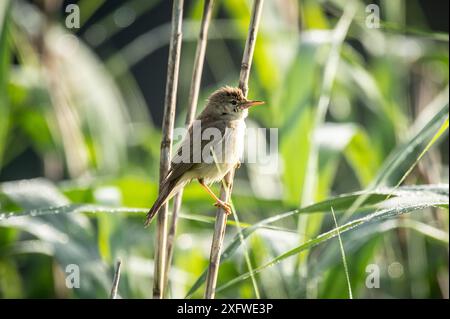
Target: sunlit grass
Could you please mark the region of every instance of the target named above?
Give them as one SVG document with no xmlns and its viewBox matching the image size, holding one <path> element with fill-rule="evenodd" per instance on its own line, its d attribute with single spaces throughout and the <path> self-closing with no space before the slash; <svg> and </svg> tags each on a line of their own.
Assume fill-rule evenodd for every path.
<svg viewBox="0 0 450 319">
<path fill-rule="evenodd" d="M 234 218 L 229 218 L 218 281 L 217 298 L 349 298 L 384 298 L 448 298 L 444 287 L 448 286 L 448 86 L 448 34 L 430 29 L 420 12 L 397 10 L 415 1 L 401 1 L 399 8 L 384 7 L 380 30 L 366 28 L 364 1 L 290 1 L 266 1 L 250 81 L 250 97 L 267 101 L 266 106 L 251 113 L 252 126 L 279 128 L 279 170 L 264 175 L 256 164 L 245 164 L 238 170 L 233 195 Z M 169 43 L 169 23 L 160 25 L 130 39 L 120 47 L 112 47 L 110 39 L 125 31 L 113 23 L 115 10 L 125 6 L 136 13 L 136 21 L 148 18 L 163 2 L 133 0 L 94 20 L 104 0 L 80 1 L 83 29 L 79 32 L 65 29 L 62 18 L 43 34 L 52 63 L 43 60 L 32 34 L 46 18 L 35 6 L 18 1 L 0 1 L 0 174 L 5 177 L 0 183 L 0 297 L 108 298 L 117 258 L 123 260 L 119 295 L 124 298 L 150 298 L 155 225 L 145 231 L 142 225 L 146 211 L 157 195 L 160 130 L 149 113 L 163 105 L 147 105 L 143 94 L 146 89 L 135 77 L 136 68 L 145 68 L 149 78 L 164 80 L 165 74 L 157 74 L 144 62 Z M 216 209 L 195 183 L 185 189 L 169 290 L 170 297 L 202 298 Z M 226 1 L 216 6 L 207 51 L 208 78 L 204 76 L 200 102 L 217 86 L 236 84 L 251 2 Z M 185 10 L 185 37 L 182 50 L 177 123 L 183 124 L 201 4 L 200 0 Z M 66 265 L 77 264 L 84 271 L 80 289 L 70 290 L 63 285 Z M 366 288 L 366 268 L 371 263 L 382 268 L 380 289 Z M 77 54 L 69 54 L 59 36 L 75 33 L 69 40 L 78 47 Z M 93 31 L 108 27 L 99 43 L 91 43 Z M 398 278 L 387 271 L 392 262 L 404 267 Z M 70 169 L 82 161 L 81 170 Z M 37 19 L 23 19 L 24 12 Z M 403 26 L 404 14 L 412 15 Z M 355 12 L 345 5 L 354 3 Z"/>
</svg>

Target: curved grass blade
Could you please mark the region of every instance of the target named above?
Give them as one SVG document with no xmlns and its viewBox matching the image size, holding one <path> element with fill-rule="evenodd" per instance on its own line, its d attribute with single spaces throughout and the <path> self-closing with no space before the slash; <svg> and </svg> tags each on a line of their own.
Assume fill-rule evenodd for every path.
<svg viewBox="0 0 450 319">
<path fill-rule="evenodd" d="M 339 233 L 339 228 L 334 210 L 332 207 L 331 210 L 333 218 L 337 232 L 337 236 L 339 240 L 339 245 L 343 264 L 347 283 L 349 296 L 350 299 L 353 299 L 353 295 L 350 280 L 349 272 L 345 254 L 343 243 L 340 232 Z"/>
<path fill-rule="evenodd" d="M 321 202 L 299 209 L 273 216 L 263 220 L 249 227 L 242 230 L 242 238 L 245 239 L 258 230 L 266 227 L 271 224 L 290 217 L 305 213 L 329 212 L 331 208 L 341 212 L 349 208 L 362 195 L 366 194 L 366 192 L 356 192 L 331 198 Z M 448 197 L 449 191 L 448 185 L 418 185 L 414 186 L 409 186 L 401 187 L 393 192 L 394 196 L 403 197 L 409 196 L 419 198 L 427 196 L 436 197 L 443 199 Z M 365 199 L 364 204 L 365 207 L 371 207 L 384 201 L 392 191 L 388 189 L 369 192 Z M 241 244 L 241 239 L 236 235 L 227 246 L 224 250 L 221 257 L 221 263 L 230 258 L 237 250 Z M 187 293 L 186 298 L 190 298 L 202 285 L 206 278 L 206 269 L 193 285 Z M 447 207 L 445 204 L 443 207 Z"/>
<path fill-rule="evenodd" d="M 412 155 L 417 154 L 420 150 L 421 146 L 429 141 L 435 141 L 434 137 L 448 118 L 449 107 L 448 100 L 448 89 L 446 89 L 447 93 L 447 97 L 440 109 L 421 130 L 411 137 L 409 141 L 405 143 L 392 152 L 380 170 L 380 172 L 373 183 L 373 187 L 388 184 L 393 184 L 388 180 L 399 180 L 395 177 L 404 175 L 395 172 L 404 171 L 404 167 L 410 167 L 415 160 Z M 432 144 L 426 147 L 427 151 Z"/>
<path fill-rule="evenodd" d="M 297 255 L 301 252 L 323 243 L 333 238 L 339 234 L 337 233 L 343 233 L 357 228 L 367 224 L 391 218 L 394 218 L 407 213 L 431 207 L 445 206 L 448 207 L 448 199 L 441 198 L 440 200 L 431 200 L 425 203 L 417 203 L 415 200 L 412 205 L 407 205 L 385 209 L 380 210 L 366 216 L 351 221 L 341 226 L 324 233 L 311 240 L 309 240 L 302 244 L 282 254 L 263 265 L 256 268 L 253 272 L 253 276 L 267 268 L 279 263 L 288 258 Z M 229 287 L 250 277 L 250 273 L 245 273 L 217 288 L 217 292 L 221 291 Z"/>
<path fill-rule="evenodd" d="M 121 214 L 140 214 L 144 215 L 148 210 L 148 208 L 117 207 L 113 207 L 91 204 L 67 204 L 69 205 L 56 206 L 41 208 L 30 209 L 22 211 L 0 212 L 0 226 L 2 222 L 11 218 L 22 217 L 36 217 L 40 216 L 64 214 L 75 213 L 80 213 L 93 214 L 98 213 Z M 214 224 L 214 218 L 207 216 L 188 214 L 180 214 L 180 218 L 187 220 L 208 224 Z M 293 230 L 269 225 L 265 225 L 260 228 L 286 232 L 296 232 Z M 237 221 L 229 220 L 226 225 L 230 226 L 237 227 Z M 240 222 L 238 226 L 248 228 L 253 226 L 251 224 Z"/>
<path fill-rule="evenodd" d="M 117 10 L 113 10 L 90 25 L 83 32 L 82 36 L 90 42 L 93 46 L 97 47 L 120 32 L 123 29 L 117 25 L 114 20 L 116 19 L 117 11 L 122 9 L 118 8 Z M 139 18 L 159 4 L 159 0 L 142 1 L 140 0 L 132 0 L 125 3 L 121 6 L 126 7 L 127 11 L 134 12 L 136 15 L 135 20 L 139 19 Z M 91 41 L 90 33 L 95 34 L 95 31 L 99 29 L 106 33 L 102 35 L 101 40 Z M 89 17 L 86 14 L 83 19 L 87 21 Z"/>
<path fill-rule="evenodd" d="M 443 134 L 447 132 L 449 125 L 449 119 L 447 116 L 447 118 L 436 133 L 417 158 L 407 171 L 405 173 L 399 181 L 396 186 L 397 188 L 402 183 L 416 166 L 421 159 Z"/>
<path fill-rule="evenodd" d="M 9 1 L 2 1 L 0 4 L 0 170 L 2 165 L 3 154 L 5 150 L 6 143 L 6 139 L 8 131 L 10 112 L 8 103 L 7 84 L 9 66 L 10 52 L 8 42 L 8 34 L 7 30 L 9 7 Z"/>
<path fill-rule="evenodd" d="M 403 144 L 395 149 L 389 156 L 380 169 L 378 174 L 371 184 L 368 186 L 367 190 L 375 189 L 381 186 L 392 184 L 397 186 L 393 188 L 393 192 L 397 188 L 412 169 L 416 165 L 420 159 L 438 139 L 448 127 L 448 111 L 449 113 L 448 87 L 438 95 L 437 99 L 442 105 L 438 112 L 427 122 L 419 132 L 410 138 L 408 142 Z M 343 217 L 349 217 L 360 207 L 365 200 L 365 195 L 361 195 L 348 210 Z M 418 157 L 412 156 L 420 152 Z M 441 99 L 442 95 L 445 98 Z"/>
</svg>

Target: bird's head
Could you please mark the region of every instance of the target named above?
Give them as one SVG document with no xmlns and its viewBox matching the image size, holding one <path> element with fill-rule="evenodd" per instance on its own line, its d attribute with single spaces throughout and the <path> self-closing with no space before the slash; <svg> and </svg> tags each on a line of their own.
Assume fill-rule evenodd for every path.
<svg viewBox="0 0 450 319">
<path fill-rule="evenodd" d="M 245 118 L 248 114 L 248 108 L 265 103 L 262 101 L 250 100 L 246 99 L 241 89 L 233 87 L 226 86 L 219 89 L 210 95 L 207 105 L 203 113 L 205 115 L 217 117 L 221 117 L 229 120 Z"/>
</svg>

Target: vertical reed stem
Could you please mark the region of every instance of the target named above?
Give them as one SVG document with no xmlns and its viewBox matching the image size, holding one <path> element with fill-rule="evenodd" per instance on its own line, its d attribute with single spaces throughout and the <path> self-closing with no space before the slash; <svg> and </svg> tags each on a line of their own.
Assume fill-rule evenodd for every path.
<svg viewBox="0 0 450 319">
<path fill-rule="evenodd" d="M 183 8 L 184 0 L 173 0 L 172 23 L 172 27 L 169 54 L 166 85 L 164 111 L 164 115 L 162 129 L 162 134 L 160 162 L 160 183 L 168 173 L 170 166 L 174 125 L 176 104 L 180 56 L 182 39 L 182 28 Z M 164 295 L 164 275 L 166 266 L 166 250 L 168 205 L 164 204 L 160 209 L 157 220 L 157 231 L 155 244 L 154 273 L 153 299 L 162 299 Z"/>
<path fill-rule="evenodd" d="M 213 299 L 215 296 L 215 289 L 216 287 L 220 262 L 220 256 L 223 245 L 223 241 L 226 228 L 227 215 L 223 209 L 219 208 L 216 214 L 216 219 L 214 232 L 211 246 L 210 261 L 207 277 L 205 295 L 205 299 Z M 263 4 L 263 0 L 255 0 L 253 4 L 252 13 L 242 61 L 240 74 L 239 85 L 245 96 L 247 96 L 248 90 L 248 83 L 255 45 Z M 220 199 L 226 202 L 230 200 L 234 176 L 234 168 L 224 178 L 224 184 L 222 185 Z"/>
<path fill-rule="evenodd" d="M 201 23 L 196 50 L 190 89 L 189 95 L 188 106 L 185 122 L 186 127 L 189 127 L 194 120 L 196 112 L 200 87 L 207 43 L 208 31 L 211 18 L 214 0 L 205 0 L 204 3 L 203 13 Z M 179 211 L 181 207 L 183 192 L 181 189 L 174 197 L 173 212 L 167 237 L 167 252 L 165 276 L 165 286 L 167 286 L 173 253 L 174 242 L 176 231 Z"/>
<path fill-rule="evenodd" d="M 113 281 L 112 287 L 110 295 L 110 299 L 117 299 L 117 295 L 120 278 L 121 270 L 121 262 L 120 258 L 117 262 L 114 276 Z"/>
</svg>

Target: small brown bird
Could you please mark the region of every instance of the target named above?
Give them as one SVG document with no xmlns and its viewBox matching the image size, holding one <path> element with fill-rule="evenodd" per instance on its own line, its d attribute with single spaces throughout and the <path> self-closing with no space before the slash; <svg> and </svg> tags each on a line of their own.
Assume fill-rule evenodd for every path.
<svg viewBox="0 0 450 319">
<path fill-rule="evenodd" d="M 233 168 L 238 165 L 244 150 L 245 124 L 245 119 L 248 115 L 248 107 L 264 104 L 264 101 L 247 100 L 241 89 L 226 86 L 216 91 L 208 98 L 206 106 L 189 128 L 187 133 L 171 162 L 171 168 L 161 184 L 159 196 L 146 216 L 145 226 L 148 226 L 161 207 L 191 180 L 197 179 L 201 185 L 215 201 L 215 206 L 222 207 L 229 215 L 232 211 L 229 204 L 219 199 L 207 185 L 219 181 Z"/>
</svg>

